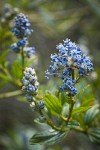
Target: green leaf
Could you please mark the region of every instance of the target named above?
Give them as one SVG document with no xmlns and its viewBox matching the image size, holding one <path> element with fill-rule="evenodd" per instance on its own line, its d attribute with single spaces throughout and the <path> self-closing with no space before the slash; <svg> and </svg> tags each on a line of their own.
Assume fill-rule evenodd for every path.
<svg viewBox="0 0 100 150">
<path fill-rule="evenodd" d="M 0 57 L 0 63 L 4 64 L 5 62 L 6 55 L 8 54 L 9 50 L 5 50 Z"/>
<path fill-rule="evenodd" d="M 52 115 L 50 109 L 47 109 L 47 107 L 44 107 L 43 111 L 47 117 L 47 118 L 51 119 L 52 117 Z"/>
<path fill-rule="evenodd" d="M 6 34 L 4 34 L 4 38 L 7 40 L 8 40 L 9 37 L 9 41 L 12 35 L 10 31 L 7 31 Z M 9 42 L 10 42 L 10 41 Z"/>
<path fill-rule="evenodd" d="M 35 123 L 44 125 L 45 121 L 45 117 L 40 116 L 39 118 L 35 119 L 34 120 Z"/>
<path fill-rule="evenodd" d="M 91 104 L 94 100 L 95 99 L 93 94 L 91 86 L 87 84 L 87 83 L 83 81 L 83 82 L 80 83 L 82 84 L 77 84 L 78 94 L 76 95 L 76 99 L 80 101 L 78 102 L 81 102 L 81 106 L 84 106 L 82 107 L 86 106 L 91 105 Z"/>
<path fill-rule="evenodd" d="M 80 107 L 73 109 L 72 114 L 73 115 L 84 112 L 84 111 L 88 110 L 91 106 L 86 106 L 88 107 Z"/>
<path fill-rule="evenodd" d="M 99 105 L 97 105 L 99 104 L 95 105 L 86 112 L 84 118 L 84 122 L 86 125 L 90 125 L 93 120 L 94 120 L 97 115 L 99 115 L 100 111 L 99 109 Z"/>
<path fill-rule="evenodd" d="M 29 66 L 30 64 L 34 62 L 37 58 L 37 56 L 35 56 L 31 58 L 25 62 L 25 67 Z"/>
<path fill-rule="evenodd" d="M 75 120 L 71 120 L 73 121 L 69 121 L 66 127 L 71 128 L 76 128 L 80 126 L 80 123 Z"/>
<path fill-rule="evenodd" d="M 48 109 L 49 110 L 50 110 L 53 115 L 59 116 L 61 114 L 62 108 L 62 107 L 58 99 L 56 99 L 58 98 L 53 95 L 49 93 L 45 95 L 44 99 L 46 106 Z"/>
<path fill-rule="evenodd" d="M 5 75 L 4 74 L 0 72 L 0 78 L 6 81 L 10 81 L 10 80 L 9 76 Z"/>
<path fill-rule="evenodd" d="M 22 71 L 20 66 L 17 61 L 15 61 L 12 66 L 12 73 L 16 79 L 21 79 L 22 77 Z"/>
<path fill-rule="evenodd" d="M 88 130 L 88 135 L 90 140 L 95 143 L 100 145 L 100 128 L 92 128 Z"/>
<path fill-rule="evenodd" d="M 83 81 L 82 79 L 80 84 L 76 84 L 76 89 L 77 87 L 78 92 L 77 96 L 81 96 L 82 92 L 83 94 L 84 92 L 87 88 L 87 92 L 85 92 L 89 94 L 91 90 L 92 90 L 90 86 L 86 81 L 86 80 L 83 79 Z"/>
<path fill-rule="evenodd" d="M 52 145 L 60 142 L 65 138 L 68 133 L 68 131 L 66 132 L 61 132 L 53 130 L 52 131 L 48 131 L 40 132 L 38 133 L 33 135 L 29 142 L 30 142 L 31 145 L 40 144 L 48 145 Z"/>
</svg>

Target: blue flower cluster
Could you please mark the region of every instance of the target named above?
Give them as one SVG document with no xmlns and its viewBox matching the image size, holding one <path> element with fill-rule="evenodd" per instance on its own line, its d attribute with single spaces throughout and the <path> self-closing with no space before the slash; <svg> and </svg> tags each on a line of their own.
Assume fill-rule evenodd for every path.
<svg viewBox="0 0 100 150">
<path fill-rule="evenodd" d="M 41 100 L 37 102 L 35 102 L 35 100 L 34 95 L 35 97 L 38 93 L 38 89 L 39 83 L 38 83 L 36 74 L 34 69 L 30 68 L 26 68 L 24 72 L 24 75 L 22 79 L 23 85 L 22 90 L 27 94 L 25 96 L 27 100 L 31 103 L 30 106 L 35 110 L 39 110 L 44 108 L 44 102 L 45 101 Z"/>
<path fill-rule="evenodd" d="M 11 5 L 7 3 L 4 6 L 0 15 L 0 21 L 1 23 L 6 23 L 6 21 L 10 28 L 12 23 L 11 21 L 14 16 L 18 14 L 19 10 L 18 8 L 15 8 Z M 8 22 L 7 21 L 8 21 Z"/>
<path fill-rule="evenodd" d="M 15 17 L 15 24 L 13 29 L 12 30 L 13 33 L 16 37 L 17 39 L 18 37 L 19 41 L 11 45 L 11 50 L 15 51 L 13 52 L 19 52 L 17 53 L 21 52 L 22 48 L 23 50 L 26 54 L 28 57 L 32 55 L 33 53 L 34 55 L 35 49 L 34 47 L 28 47 L 28 39 L 29 35 L 32 35 L 30 34 L 34 31 L 33 30 L 29 28 L 31 24 L 29 23 L 28 16 L 25 16 L 25 15 L 21 13 L 19 14 Z"/>
<path fill-rule="evenodd" d="M 77 71 L 78 76 L 80 77 L 84 77 L 88 75 L 89 73 L 89 72 L 93 71 L 93 66 L 92 62 L 91 62 L 89 57 L 84 54 L 79 47 L 77 47 L 75 43 L 71 42 L 70 39 L 66 39 L 56 47 L 58 51 L 58 54 L 54 53 L 56 54 L 51 55 L 51 65 L 49 66 L 49 70 L 46 71 L 46 76 L 48 79 L 51 75 L 61 77 L 61 78 L 63 81 L 63 86 L 60 86 L 61 91 L 62 90 L 66 90 L 73 96 L 77 94 L 77 89 L 75 87 L 76 81 L 75 77 L 73 73 Z"/>
<path fill-rule="evenodd" d="M 29 23 L 28 16 L 25 16 L 25 15 L 21 13 L 16 16 L 18 17 L 15 17 L 15 27 L 12 31 L 17 38 L 19 38 L 28 37 L 33 31 L 34 30 L 30 29 L 29 28 L 31 24 Z"/>
</svg>

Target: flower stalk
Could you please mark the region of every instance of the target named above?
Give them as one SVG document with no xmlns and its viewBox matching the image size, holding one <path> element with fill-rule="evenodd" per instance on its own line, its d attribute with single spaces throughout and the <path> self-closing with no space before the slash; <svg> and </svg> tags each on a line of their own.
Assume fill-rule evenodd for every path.
<svg viewBox="0 0 100 150">
<path fill-rule="evenodd" d="M 25 57 L 23 47 L 21 52 L 22 62 L 22 74 L 25 68 L 24 63 L 25 63 L 24 60 L 25 62 Z"/>
<path fill-rule="evenodd" d="M 72 115 L 72 113 L 75 102 L 74 97 L 73 99 L 72 97 L 71 102 L 69 105 L 69 114 L 67 119 L 66 120 L 67 124 L 68 123 Z"/>
</svg>

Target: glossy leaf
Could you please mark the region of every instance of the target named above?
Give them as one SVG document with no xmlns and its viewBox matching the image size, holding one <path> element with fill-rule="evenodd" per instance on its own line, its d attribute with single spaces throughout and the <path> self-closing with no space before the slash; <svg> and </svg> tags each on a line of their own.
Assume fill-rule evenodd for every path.
<svg viewBox="0 0 100 150">
<path fill-rule="evenodd" d="M 69 121 L 67 125 L 68 128 L 76 128 L 80 126 L 80 123 L 75 120 L 71 120 L 73 121 Z"/>
<path fill-rule="evenodd" d="M 13 74 L 15 78 L 20 79 L 22 78 L 22 73 L 21 66 L 17 63 L 19 62 L 15 61 L 12 66 L 12 74 Z"/>
<path fill-rule="evenodd" d="M 72 114 L 73 115 L 84 112 L 90 108 L 92 106 L 89 106 L 85 107 L 80 107 L 73 109 Z"/>
<path fill-rule="evenodd" d="M 31 58 L 25 62 L 25 67 L 29 66 L 30 64 L 34 62 L 37 58 L 36 56 L 35 56 Z"/>
<path fill-rule="evenodd" d="M 10 50 L 5 50 L 0 57 L 0 63 L 4 63 L 3 64 L 5 63 L 5 59 L 9 51 Z"/>
<path fill-rule="evenodd" d="M 93 142 L 100 145 L 100 128 L 93 128 L 89 130 L 88 133 L 89 139 Z"/>
<path fill-rule="evenodd" d="M 76 99 L 80 101 L 78 102 L 81 102 L 81 105 L 82 107 L 90 105 L 94 100 L 94 96 L 93 95 L 91 86 L 89 85 L 84 81 L 82 82 L 80 82 L 82 83 L 77 85 L 78 93 L 76 96 Z"/>
<path fill-rule="evenodd" d="M 62 108 L 62 107 L 58 99 L 53 95 L 49 93 L 45 95 L 44 99 L 46 106 L 48 109 L 49 111 L 50 109 L 51 113 L 57 116 L 59 116 L 61 114 Z"/>
<path fill-rule="evenodd" d="M 84 122 L 86 125 L 90 125 L 93 120 L 93 118 L 94 120 L 96 116 L 99 115 L 100 110 L 99 109 L 99 105 L 97 105 L 99 104 L 95 105 L 86 112 L 84 118 Z"/>
<path fill-rule="evenodd" d="M 34 134 L 30 140 L 30 144 L 32 145 L 39 144 L 48 145 L 52 145 L 60 142 L 65 138 L 68 133 L 68 131 L 66 132 L 61 132 L 53 130 L 49 131 L 40 132 L 36 134 Z"/>
<path fill-rule="evenodd" d="M 0 72 L 0 78 L 4 80 L 9 82 L 10 80 L 9 76 L 7 76 L 7 75 Z"/>
<path fill-rule="evenodd" d="M 35 119 L 34 120 L 35 123 L 39 124 L 44 125 L 45 121 L 45 117 L 41 117 L 41 115 L 39 118 Z"/>
</svg>

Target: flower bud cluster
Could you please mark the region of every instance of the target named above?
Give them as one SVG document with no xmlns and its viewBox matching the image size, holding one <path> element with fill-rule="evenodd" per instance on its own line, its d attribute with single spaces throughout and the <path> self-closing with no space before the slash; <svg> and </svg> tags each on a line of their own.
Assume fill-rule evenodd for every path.
<svg viewBox="0 0 100 150">
<path fill-rule="evenodd" d="M 0 19 L 1 23 L 5 23 L 13 18 L 19 11 L 19 9 L 17 8 L 12 7 L 10 4 L 5 4 L 2 10 L 2 13 Z M 10 22 L 9 25 L 10 27 Z"/>
<path fill-rule="evenodd" d="M 45 101 L 41 100 L 37 102 L 34 97 L 38 94 L 38 90 L 39 82 L 37 81 L 37 77 L 34 69 L 30 68 L 26 68 L 24 72 L 24 75 L 22 79 L 23 86 L 22 89 L 26 94 L 25 96 L 28 101 L 29 103 L 30 101 L 30 106 L 35 110 L 39 110 L 44 108 L 44 102 Z"/>
<path fill-rule="evenodd" d="M 63 86 L 60 87 L 60 89 L 65 90 L 67 89 L 71 95 L 75 96 L 77 92 L 77 88 L 76 90 L 75 85 L 76 81 L 74 80 L 73 79 L 73 71 L 77 70 L 79 78 L 80 77 L 84 77 L 88 75 L 89 73 L 89 72 L 93 71 L 93 66 L 92 62 L 91 62 L 89 57 L 84 54 L 79 47 L 77 47 L 75 43 L 71 42 L 70 39 L 66 39 L 56 47 L 58 51 L 58 54 L 54 53 L 56 54 L 51 55 L 51 65 L 49 66 L 49 70 L 46 71 L 46 76 L 48 79 L 51 75 L 61 77 L 61 78 L 63 81 Z"/>
<path fill-rule="evenodd" d="M 30 104 L 30 106 L 33 110 L 38 111 L 44 108 L 45 105 L 43 100 L 38 101 L 37 103 L 33 102 Z"/>
<path fill-rule="evenodd" d="M 37 77 L 34 69 L 30 68 L 26 68 L 24 72 L 24 77 L 23 75 L 22 81 L 24 86 L 22 88 L 23 91 L 27 93 L 26 96 L 27 99 L 30 100 L 31 100 L 34 95 L 37 95 L 38 91 L 38 87 L 39 83 L 37 81 Z"/>
<path fill-rule="evenodd" d="M 15 24 L 13 29 L 12 30 L 13 33 L 16 38 L 20 40 L 19 41 L 11 45 L 11 50 L 13 50 L 13 51 L 18 53 L 21 52 L 22 48 L 24 52 L 28 57 L 30 57 L 32 53 L 33 55 L 35 51 L 35 48 L 33 47 L 28 47 L 28 40 L 29 34 L 30 36 L 33 31 L 34 30 L 30 29 L 31 24 L 30 23 L 28 19 L 28 16 L 25 16 L 25 15 L 21 13 L 19 14 L 15 17 Z"/>
</svg>

